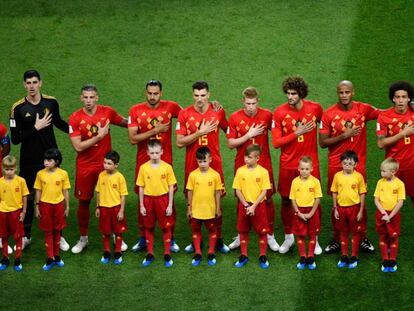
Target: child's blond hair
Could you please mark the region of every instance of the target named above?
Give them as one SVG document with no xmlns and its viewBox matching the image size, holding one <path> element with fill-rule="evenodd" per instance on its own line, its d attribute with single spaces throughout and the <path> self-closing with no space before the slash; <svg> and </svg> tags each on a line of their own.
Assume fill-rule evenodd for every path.
<svg viewBox="0 0 414 311">
<path fill-rule="evenodd" d="M 395 172 L 398 171 L 399 167 L 399 165 L 398 161 L 393 158 L 386 158 L 381 164 L 381 169 L 388 169 Z"/>
</svg>

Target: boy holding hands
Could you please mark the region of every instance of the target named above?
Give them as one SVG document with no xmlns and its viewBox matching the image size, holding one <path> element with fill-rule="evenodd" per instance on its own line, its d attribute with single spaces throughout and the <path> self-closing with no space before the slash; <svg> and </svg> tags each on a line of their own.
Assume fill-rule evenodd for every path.
<svg viewBox="0 0 414 311">
<path fill-rule="evenodd" d="M 404 184 L 400 179 L 395 176 L 398 170 L 399 166 L 398 162 L 392 158 L 388 158 L 381 163 L 381 174 L 382 178 L 378 181 L 374 195 L 375 199 L 375 204 L 377 208 L 376 215 L 376 230 L 380 236 L 379 245 L 383 262 L 381 268 L 382 272 L 397 272 L 397 264 L 396 260 L 398 249 L 398 238 L 400 234 L 400 210 L 406 197 Z"/>
<path fill-rule="evenodd" d="M 233 184 L 233 188 L 235 189 L 237 198 L 239 199 L 237 209 L 237 229 L 240 235 L 240 242 L 241 254 L 235 263 L 235 267 L 242 268 L 248 261 L 247 249 L 249 241 L 249 232 L 252 226 L 259 237 L 259 245 L 260 251 L 259 264 L 261 268 L 266 269 L 270 266 L 266 256 L 268 226 L 267 219 L 265 202 L 266 198 L 266 191 L 271 188 L 268 171 L 257 163 L 261 154 L 261 150 L 260 146 L 256 144 L 251 144 L 246 149 L 244 159 L 245 165 L 237 169 Z"/>
<path fill-rule="evenodd" d="M 171 165 L 161 159 L 163 152 L 162 146 L 160 141 L 156 139 L 150 139 L 148 143 L 147 153 L 150 159 L 140 167 L 137 178 L 136 184 L 139 188 L 139 195 L 140 207 L 139 212 L 143 218 L 148 253 L 142 263 L 145 266 L 149 266 L 155 259 L 153 250 L 154 238 L 155 224 L 157 220 L 160 227 L 163 233 L 164 249 L 164 267 L 170 267 L 174 264 L 170 254 L 170 246 L 172 235 L 172 228 L 175 224 L 175 218 L 173 214 L 173 199 L 176 182 L 176 179 Z"/>
<path fill-rule="evenodd" d="M 364 222 L 362 222 L 363 213 L 365 206 L 366 185 L 362 174 L 356 171 L 355 168 L 358 162 L 358 155 L 352 150 L 348 150 L 343 153 L 340 158 L 343 170 L 335 174 L 331 187 L 332 196 L 333 200 L 334 216 L 338 221 L 338 227 L 340 232 L 341 250 L 342 255 L 337 265 L 338 268 L 343 268 L 347 266 L 351 269 L 356 268 L 358 264 L 358 254 L 361 236 L 361 233 L 366 231 L 364 227 Z M 349 233 L 351 233 L 352 249 L 351 258 L 348 260 L 348 241 Z"/>
<path fill-rule="evenodd" d="M 297 269 L 302 270 L 307 266 L 310 271 L 316 269 L 316 264 L 314 260 L 314 255 L 316 242 L 316 238 L 320 230 L 320 209 L 318 208 L 322 194 L 320 182 L 317 178 L 311 175 L 313 169 L 312 160 L 309 156 L 305 156 L 300 159 L 298 171 L 300 175 L 294 178 L 291 185 L 289 198 L 291 199 L 295 217 L 294 215 L 292 226 L 293 232 L 296 236 L 298 249 L 300 256 L 300 260 L 297 264 Z M 308 254 L 306 257 L 306 252 L 305 239 L 308 235 Z"/>
<path fill-rule="evenodd" d="M 186 187 L 187 191 L 187 196 L 188 208 L 187 213 L 192 229 L 193 242 L 195 249 L 195 255 L 192 261 L 192 266 L 198 266 L 202 260 L 201 251 L 201 241 L 202 237 L 201 230 L 201 225 L 204 223 L 209 233 L 208 265 L 212 266 L 216 264 L 216 260 L 214 252 L 217 239 L 216 224 L 216 217 L 221 217 L 221 207 L 220 203 L 221 197 L 221 192 L 223 189 L 220 174 L 209 166 L 212 160 L 211 153 L 208 147 L 203 146 L 197 149 L 196 154 L 196 158 L 199 168 L 190 173 Z"/>
<path fill-rule="evenodd" d="M 3 257 L 0 264 L 0 271 L 6 269 L 10 263 L 8 253 L 8 242 L 9 236 L 13 235 L 16 243 L 16 248 L 14 266 L 14 270 L 18 272 L 22 270 L 21 258 L 22 248 L 22 241 L 24 234 L 24 230 L 23 221 L 26 213 L 27 197 L 29 193 L 25 180 L 23 178 L 16 175 L 16 158 L 8 154 L 2 161 L 4 176 L 0 178 L 0 236 L 2 243 Z"/>
</svg>

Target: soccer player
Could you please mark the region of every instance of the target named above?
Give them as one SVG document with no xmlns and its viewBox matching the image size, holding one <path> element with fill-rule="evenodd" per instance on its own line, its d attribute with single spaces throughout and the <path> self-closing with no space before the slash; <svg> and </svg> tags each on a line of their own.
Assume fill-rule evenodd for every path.
<svg viewBox="0 0 414 311">
<path fill-rule="evenodd" d="M 139 200 L 141 217 L 145 230 L 148 253 L 142 263 L 144 266 L 148 266 L 155 260 L 153 248 L 155 225 L 157 220 L 160 227 L 163 233 L 164 251 L 164 265 L 168 268 L 174 264 L 170 254 L 170 248 L 172 235 L 171 230 L 175 223 L 175 218 L 173 214 L 173 207 L 174 203 L 173 199 L 175 187 L 177 182 L 171 165 L 161 159 L 163 154 L 162 143 L 156 139 L 148 140 L 147 152 L 150 159 L 141 166 L 136 180 L 136 184 L 139 188 Z"/>
<path fill-rule="evenodd" d="M 187 183 L 189 174 L 198 167 L 195 155 L 197 150 L 201 146 L 206 146 L 210 149 L 212 157 L 211 167 L 219 173 L 221 177 L 224 186 L 224 179 L 220 152 L 219 135 L 219 127 L 225 132 L 227 128 L 228 124 L 226 119 L 224 110 L 214 111 L 213 105 L 209 103 L 210 92 L 208 83 L 205 81 L 197 81 L 192 85 L 194 104 L 179 113 L 176 129 L 176 143 L 179 148 L 186 147 L 185 170 L 185 186 Z M 223 243 L 221 236 L 222 217 L 217 217 L 217 242 L 216 247 L 223 253 L 227 253 L 229 250 L 228 246 Z M 186 246 L 186 253 L 194 252 L 193 244 Z"/>
<path fill-rule="evenodd" d="M 248 261 L 248 255 L 247 250 L 249 242 L 249 233 L 251 226 L 258 235 L 260 255 L 259 260 L 259 264 L 261 268 L 266 269 L 270 266 L 266 256 L 268 223 L 266 212 L 266 207 L 265 203 L 267 190 L 271 189 L 269 174 L 265 168 L 258 164 L 258 162 L 261 152 L 260 146 L 256 144 L 252 144 L 246 148 L 244 157 L 245 165 L 239 168 L 236 172 L 233 183 L 233 190 L 234 188 L 238 199 L 237 214 L 237 229 L 239 233 L 241 242 L 240 241 L 241 254 L 234 265 L 239 268 L 243 267 Z"/>
<path fill-rule="evenodd" d="M 319 138 L 319 145 L 323 148 L 328 148 L 328 194 L 331 194 L 330 190 L 334 174 L 342 170 L 340 158 L 342 153 L 348 150 L 355 150 L 359 160 L 356 170 L 363 175 L 365 182 L 367 181 L 366 174 L 367 134 L 366 122 L 378 118 L 379 110 L 369 104 L 352 100 L 355 94 L 355 90 L 351 81 L 343 80 L 338 83 L 336 90 L 338 98 L 338 102 L 324 111 L 320 125 Z M 333 238 L 325 248 L 325 253 L 330 254 L 340 250 L 340 234 L 338 228 L 338 223 L 335 218 L 332 210 L 331 215 L 331 219 L 333 231 Z M 366 237 L 367 227 L 367 211 L 365 207 L 361 224 L 361 239 L 360 248 L 366 252 L 373 253 L 375 249 L 370 240 Z"/>
<path fill-rule="evenodd" d="M 121 249 L 122 243 L 122 235 L 127 229 L 125 211 L 125 201 L 128 194 L 126 182 L 124 177 L 118 170 L 120 155 L 115 151 L 110 151 L 104 156 L 103 165 L 104 170 L 99 175 L 96 187 L 96 209 L 95 214 L 99 219 L 99 228 L 102 234 L 104 252 L 100 262 L 107 265 L 111 259 L 110 246 L 110 235 L 115 234 L 115 244 L 114 265 L 120 265 L 123 261 Z"/>
<path fill-rule="evenodd" d="M 287 96 L 288 102 L 283 104 L 276 108 L 273 115 L 272 134 L 272 143 L 275 148 L 281 148 L 279 177 L 278 182 L 278 190 L 282 199 L 281 215 L 285 233 L 285 239 L 279 249 L 280 254 L 286 253 L 294 243 L 294 238 L 292 230 L 292 223 L 293 213 L 291 201 L 289 198 L 291 182 L 299 173 L 297 169 L 297 164 L 302 156 L 309 155 L 312 160 L 313 166 L 313 176 L 320 180 L 317 138 L 317 122 L 320 122 L 323 110 L 319 104 L 305 99 L 308 93 L 308 86 L 302 77 L 296 76 L 285 78 L 282 84 L 282 89 Z M 322 251 L 316 238 L 315 254 L 319 255 Z"/>
<path fill-rule="evenodd" d="M 334 215 L 338 223 L 338 228 L 340 232 L 341 250 L 341 258 L 337 265 L 338 268 L 343 268 L 347 266 L 351 269 L 356 268 L 358 264 L 358 252 L 361 235 L 361 231 L 363 227 L 362 222 L 365 205 L 366 187 L 364 179 L 361 173 L 357 172 L 355 169 L 358 163 L 358 155 L 352 150 L 348 150 L 343 153 L 340 158 L 343 170 L 335 174 L 330 189 L 332 194 Z M 351 232 L 352 250 L 352 255 L 348 261 L 348 239 Z"/>
<path fill-rule="evenodd" d="M 1 123 L 0 124 L 0 178 L 2 175 L 2 170 L 1 165 L 3 157 L 7 156 L 9 154 L 10 150 L 10 139 L 7 132 L 7 128 Z M 8 245 L 8 249 L 9 255 L 13 251 L 11 247 L 9 246 Z M 2 243 L 0 237 L 0 248 L 2 248 Z"/>
<path fill-rule="evenodd" d="M 156 80 L 151 80 L 147 82 L 145 90 L 146 102 L 140 103 L 133 106 L 129 111 L 128 128 L 128 134 L 131 144 L 137 145 L 137 150 L 135 176 L 137 176 L 141 166 L 151 158 L 148 156 L 147 147 L 149 140 L 157 139 L 161 142 L 163 153 L 161 159 L 172 166 L 172 131 L 171 127 L 172 119 L 178 117 L 178 113 L 182 110 L 181 106 L 176 102 L 161 99 L 162 93 L 162 85 L 160 81 Z M 144 230 L 141 213 L 138 212 L 138 222 L 141 235 L 136 244 L 132 247 L 132 251 L 140 251 L 146 247 Z M 170 248 L 174 252 L 178 252 L 180 249 L 172 236 Z M 175 207 L 173 211 L 172 217 L 176 217 Z M 135 191 L 138 195 L 138 186 L 136 186 Z M 175 227 L 171 227 L 172 235 Z"/>
<path fill-rule="evenodd" d="M 109 129 L 110 124 L 127 127 L 127 120 L 120 115 L 111 107 L 97 104 L 99 98 L 96 86 L 92 84 L 87 84 L 81 88 L 81 92 L 80 99 L 85 106 L 74 113 L 69 117 L 69 131 L 71 142 L 77 154 L 76 165 L 75 196 L 79 202 L 77 214 L 78 222 L 80 233 L 80 237 L 76 245 L 72 247 L 72 252 L 76 254 L 81 252 L 88 244 L 88 230 L 90 215 L 89 208 L 91 200 L 94 194 L 95 186 L 99 175 L 102 170 L 102 160 L 107 152 L 111 151 L 111 139 Z M 122 249 L 126 251 L 127 245 L 123 243 Z"/>
<path fill-rule="evenodd" d="M 298 270 L 302 270 L 307 266 L 310 271 L 316 269 L 316 264 L 314 258 L 314 253 L 316 241 L 316 237 L 320 230 L 320 211 L 318 207 L 322 196 L 320 181 L 311 175 L 313 169 L 311 157 L 305 156 L 300 159 L 298 168 L 300 175 L 295 178 L 292 182 L 289 197 L 292 201 L 293 210 L 295 215 L 292 222 L 292 230 L 296 236 L 298 249 L 300 255 L 300 259 L 296 266 Z M 306 257 L 306 250 L 305 239 L 308 235 L 308 254 Z"/>
<path fill-rule="evenodd" d="M 405 187 L 403 182 L 398 178 L 395 175 L 398 170 L 398 162 L 392 158 L 386 158 L 381 165 L 381 178 L 377 183 L 376 189 L 374 194 L 376 207 L 377 207 L 376 216 L 376 230 L 379 235 L 379 246 L 383 260 L 381 268 L 382 272 L 397 272 L 397 264 L 396 259 L 398 251 L 398 238 L 400 234 L 400 210 L 405 199 Z"/>
<path fill-rule="evenodd" d="M 234 165 L 234 174 L 238 168 L 244 165 L 244 154 L 248 145 L 256 143 L 262 147 L 262 153 L 259 159 L 259 164 L 267 169 L 269 173 L 269 177 L 271 184 L 271 188 L 266 195 L 266 209 L 269 225 L 269 229 L 267 239 L 267 243 L 272 251 L 278 251 L 279 245 L 276 241 L 274 235 L 274 227 L 275 209 L 272 197 L 275 191 L 273 173 L 270 153 L 269 148 L 268 134 L 271 130 L 272 120 L 272 114 L 269 110 L 259 107 L 259 101 L 257 89 L 253 87 L 248 87 L 242 91 L 242 102 L 245 107 L 231 114 L 229 120 L 229 126 L 227 130 L 228 145 L 230 149 L 237 148 L 237 152 Z M 240 246 L 240 237 L 239 234 L 229 246 L 230 249 L 234 249 Z"/>
<path fill-rule="evenodd" d="M 51 148 L 57 148 L 56 138 L 54 132 L 54 126 L 63 132 L 68 133 L 68 123 L 61 118 L 59 110 L 59 104 L 55 98 L 41 93 L 42 81 L 39 72 L 35 70 L 27 70 L 23 76 L 23 84 L 27 92 L 26 96 L 13 104 L 10 113 L 10 130 L 12 143 L 16 145 L 21 144 L 19 162 L 20 174 L 26 181 L 30 194 L 27 198 L 27 210 L 24 222 L 25 235 L 22 246 L 23 249 L 31 243 L 31 230 L 33 221 L 34 209 L 34 191 L 33 186 L 37 172 L 43 168 L 44 152 Z M 62 236 L 61 241 L 61 248 L 65 251 L 69 249 L 69 245 Z"/>
<path fill-rule="evenodd" d="M 13 236 L 16 244 L 16 250 L 14 264 L 14 270 L 18 272 L 23 269 L 21 262 L 22 244 L 22 240 L 24 233 L 23 221 L 26 213 L 27 197 L 29 193 L 26 183 L 24 179 L 16 175 L 16 158 L 8 154 L 2 161 L 4 173 L 4 177 L 0 177 L 0 235 L 2 246 L 2 254 L 3 256 L 0 265 L 0 270 L 5 270 L 10 263 L 9 256 L 9 236 Z"/>
<path fill-rule="evenodd" d="M 60 238 L 61 230 L 66 227 L 66 217 L 68 216 L 70 207 L 69 200 L 69 194 L 70 184 L 68 174 L 66 171 L 60 168 L 62 161 L 62 156 L 59 150 L 55 148 L 47 149 L 44 155 L 44 169 L 38 172 L 34 184 L 34 189 L 36 189 L 36 204 L 35 213 L 37 218 L 40 219 L 39 224 L 39 228 L 45 233 L 45 242 L 47 257 L 43 270 L 48 271 L 54 266 L 63 267 L 64 263 L 60 256 L 59 251 Z"/>
<path fill-rule="evenodd" d="M 407 194 L 411 199 L 412 204 L 414 205 L 414 116 L 414 111 L 407 106 L 414 97 L 414 89 L 412 83 L 405 81 L 398 81 L 391 84 L 389 91 L 389 99 L 394 103 L 394 107 L 381 112 L 378 117 L 377 130 L 377 144 L 380 149 L 385 149 L 385 158 L 391 157 L 398 161 L 399 165 L 399 169 L 396 176 L 404 182 Z"/>
<path fill-rule="evenodd" d="M 208 147 L 203 146 L 197 149 L 196 156 L 198 168 L 190 173 L 186 187 L 187 191 L 187 195 L 188 207 L 187 214 L 192 228 L 193 244 L 195 248 L 195 255 L 192 260 L 192 266 L 198 266 L 202 260 L 201 249 L 201 240 L 202 236 L 201 229 L 201 225 L 204 224 L 208 231 L 209 243 L 208 258 L 208 265 L 212 266 L 216 264 L 216 258 L 214 252 L 217 238 L 216 229 L 216 222 L 215 218 L 221 216 L 221 191 L 223 187 L 220 174 L 210 167 L 211 160 L 211 153 Z"/>
</svg>

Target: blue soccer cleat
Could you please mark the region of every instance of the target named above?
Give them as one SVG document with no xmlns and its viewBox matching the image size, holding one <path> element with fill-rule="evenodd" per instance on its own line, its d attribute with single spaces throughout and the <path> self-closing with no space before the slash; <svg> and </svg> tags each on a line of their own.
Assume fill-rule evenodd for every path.
<svg viewBox="0 0 414 311">
<path fill-rule="evenodd" d="M 240 255 L 238 259 L 234 264 L 235 267 L 240 268 L 244 267 L 247 263 L 248 261 L 248 257 L 244 256 L 245 255 Z"/>
<path fill-rule="evenodd" d="M 148 267 L 155 259 L 155 257 L 151 254 L 147 254 L 143 261 L 142 260 L 142 264 L 144 267 Z"/>
<path fill-rule="evenodd" d="M 193 258 L 191 263 L 193 267 L 195 267 L 199 265 L 200 265 L 202 258 L 203 257 L 199 254 L 196 254 Z"/>
</svg>

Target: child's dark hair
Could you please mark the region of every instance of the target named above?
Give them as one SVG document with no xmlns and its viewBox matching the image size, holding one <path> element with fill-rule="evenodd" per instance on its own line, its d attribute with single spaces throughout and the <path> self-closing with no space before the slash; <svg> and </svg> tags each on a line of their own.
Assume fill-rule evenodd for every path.
<svg viewBox="0 0 414 311">
<path fill-rule="evenodd" d="M 157 146 L 161 148 L 162 148 L 162 145 L 160 140 L 156 139 L 150 139 L 147 144 L 147 147 L 150 148 L 157 147 Z"/>
<path fill-rule="evenodd" d="M 345 160 L 352 160 L 356 163 L 358 163 L 359 160 L 357 155 L 355 151 L 351 150 L 348 150 L 341 154 L 340 159 L 341 162 Z"/>
<path fill-rule="evenodd" d="M 120 156 L 119 153 L 113 150 L 112 150 L 108 152 L 107 152 L 104 157 L 105 159 L 110 160 L 115 164 L 118 164 L 120 160 Z"/>
<path fill-rule="evenodd" d="M 247 156 L 251 154 L 252 152 L 256 152 L 258 156 L 260 156 L 262 151 L 261 152 L 261 147 L 257 144 L 251 144 L 248 146 L 247 147 L 245 151 L 245 156 Z"/>
<path fill-rule="evenodd" d="M 199 160 L 205 160 L 207 156 L 211 156 L 211 152 L 209 148 L 208 147 L 202 146 L 203 147 L 199 147 L 196 152 L 196 159 Z"/>
<path fill-rule="evenodd" d="M 61 164 L 63 159 L 62 156 L 61 152 L 56 148 L 51 148 L 47 150 L 46 150 L 44 154 L 44 159 L 49 160 L 53 159 L 56 163 L 56 165 L 58 168 Z"/>
</svg>

